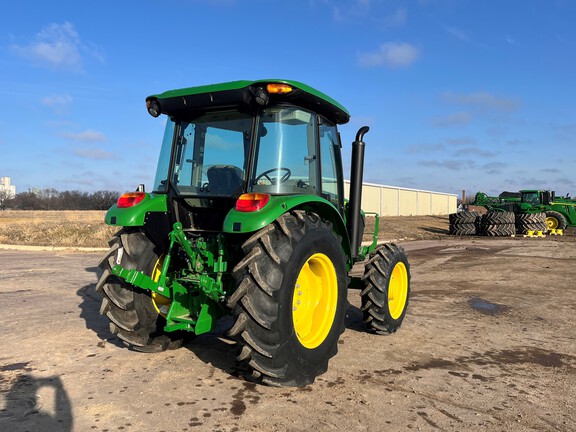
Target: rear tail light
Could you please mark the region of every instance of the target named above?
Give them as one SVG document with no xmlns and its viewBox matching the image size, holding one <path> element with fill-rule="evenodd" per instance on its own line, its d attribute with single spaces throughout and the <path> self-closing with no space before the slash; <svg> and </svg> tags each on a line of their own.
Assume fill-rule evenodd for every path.
<svg viewBox="0 0 576 432">
<path fill-rule="evenodd" d="M 236 203 L 235 210 L 242 212 L 253 212 L 257 211 L 261 209 L 268 203 L 270 199 L 270 195 L 266 194 L 256 193 L 247 193 L 241 195 L 238 199 Z"/>
<path fill-rule="evenodd" d="M 118 200 L 117 205 L 118 208 L 126 208 L 134 206 L 138 204 L 145 199 L 146 193 L 142 192 L 129 192 L 121 195 Z"/>
</svg>

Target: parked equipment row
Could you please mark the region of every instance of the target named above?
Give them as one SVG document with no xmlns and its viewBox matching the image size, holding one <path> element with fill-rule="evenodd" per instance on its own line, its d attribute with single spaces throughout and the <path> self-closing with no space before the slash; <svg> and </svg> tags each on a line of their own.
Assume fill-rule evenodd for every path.
<svg viewBox="0 0 576 432">
<path fill-rule="evenodd" d="M 495 237 L 498 236 L 511 236 L 517 234 L 525 234 L 529 232 L 539 231 L 546 232 L 548 228 L 546 222 L 546 213 L 540 213 L 523 214 L 501 211 L 489 211 L 483 215 L 479 215 L 474 212 L 463 211 L 449 215 L 450 231 L 450 235 L 483 235 Z"/>
</svg>

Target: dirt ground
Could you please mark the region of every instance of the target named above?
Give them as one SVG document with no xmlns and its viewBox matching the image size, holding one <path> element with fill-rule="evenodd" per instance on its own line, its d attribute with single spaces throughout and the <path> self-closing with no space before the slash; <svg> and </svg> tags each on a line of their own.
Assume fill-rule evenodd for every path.
<svg viewBox="0 0 576 432">
<path fill-rule="evenodd" d="M 328 372 L 305 388 L 273 388 L 252 384 L 236 377 L 235 346 L 225 335 L 230 320 L 224 320 L 215 332 L 199 337 L 178 350 L 155 354 L 136 353 L 125 349 L 109 331 L 107 321 L 99 315 L 100 300 L 94 289 L 99 274 L 97 253 L 43 252 L 0 250 L 0 430 L 13 431 L 311 431 L 347 430 L 442 431 L 486 430 L 491 431 L 576 431 L 576 336 L 574 332 L 576 305 L 576 234 L 570 229 L 563 237 L 529 238 L 448 237 L 448 217 L 428 218 L 385 218 L 381 238 L 398 241 L 408 251 L 412 277 L 410 305 L 403 326 L 394 335 L 378 336 L 365 332 L 361 319 L 359 293 L 350 290 L 346 329 L 340 340 L 338 354 L 331 360 Z"/>
</svg>

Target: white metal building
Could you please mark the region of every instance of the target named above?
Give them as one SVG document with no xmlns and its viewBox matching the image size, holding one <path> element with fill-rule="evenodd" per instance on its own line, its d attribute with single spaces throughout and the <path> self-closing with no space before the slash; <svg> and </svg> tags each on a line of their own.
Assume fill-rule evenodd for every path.
<svg viewBox="0 0 576 432">
<path fill-rule="evenodd" d="M 364 183 L 362 193 L 362 209 L 367 212 L 375 212 L 382 216 L 412 216 L 435 215 L 445 215 L 456 212 L 458 195 L 454 194 L 413 189 L 392 186 Z M 345 195 L 348 199 L 349 193 L 349 181 L 345 179 Z"/>
</svg>

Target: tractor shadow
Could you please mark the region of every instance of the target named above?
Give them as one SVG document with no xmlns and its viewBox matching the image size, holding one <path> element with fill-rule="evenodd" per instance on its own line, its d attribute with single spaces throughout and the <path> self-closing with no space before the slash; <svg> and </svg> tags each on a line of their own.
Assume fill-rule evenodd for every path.
<svg viewBox="0 0 576 432">
<path fill-rule="evenodd" d="M 81 311 L 80 316 L 85 322 L 86 328 L 94 332 L 102 341 L 118 347 L 125 347 L 121 340 L 111 333 L 109 329 L 109 323 L 108 319 L 100 314 L 101 296 L 95 290 L 96 282 L 85 285 L 78 289 L 76 293 L 83 301 L 78 305 Z M 88 267 L 84 270 L 95 274 L 97 281 L 102 273 L 100 267 Z"/>
<path fill-rule="evenodd" d="M 365 324 L 363 321 L 363 314 L 361 310 L 357 307 L 353 305 L 349 305 L 348 309 L 346 311 L 345 319 L 344 321 L 345 329 L 357 332 L 366 333 L 368 332 Z"/>
<path fill-rule="evenodd" d="M 433 234 L 448 235 L 449 235 L 449 230 L 447 229 L 438 228 L 430 227 L 418 227 L 423 231 L 425 231 Z"/>
<path fill-rule="evenodd" d="M 227 334 L 234 322 L 233 316 L 225 316 L 218 320 L 214 329 L 208 333 L 192 337 L 188 340 L 184 342 L 183 348 L 192 352 L 199 360 L 216 368 L 234 377 L 244 377 L 249 371 L 235 359 L 239 353 L 238 344 L 231 338 Z"/>
<path fill-rule="evenodd" d="M 193 353 L 199 360 L 236 378 L 251 380 L 250 375 L 251 371 L 242 363 L 238 362 L 236 358 L 239 353 L 239 348 L 237 343 L 227 335 L 234 322 L 234 316 L 224 316 L 218 321 L 215 328 L 210 332 L 190 339 L 184 343 L 183 347 Z M 368 332 L 364 323 L 362 311 L 357 306 L 349 305 L 346 312 L 344 324 L 346 330 L 364 333 Z"/>
</svg>

